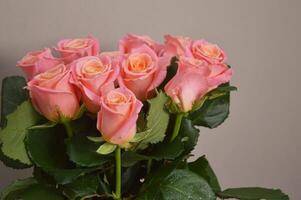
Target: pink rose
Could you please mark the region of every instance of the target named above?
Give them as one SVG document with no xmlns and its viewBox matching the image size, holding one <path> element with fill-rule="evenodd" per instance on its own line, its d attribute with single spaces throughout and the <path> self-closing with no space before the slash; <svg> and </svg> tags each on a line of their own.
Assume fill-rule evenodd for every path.
<svg viewBox="0 0 301 200">
<path fill-rule="evenodd" d="M 184 56 L 206 61 L 207 63 L 212 64 L 222 63 L 226 60 L 226 56 L 224 51 L 218 46 L 216 44 L 212 44 L 204 40 L 193 40 L 187 37 L 176 36 L 166 35 L 165 38 L 165 52 L 172 55 L 179 56 Z"/>
<path fill-rule="evenodd" d="M 192 42 L 191 51 L 194 58 L 199 59 L 203 59 L 207 61 L 207 62 L 211 64 L 222 63 L 226 60 L 226 56 L 224 52 L 220 47 L 215 44 L 212 44 L 204 40 L 197 40 Z"/>
<path fill-rule="evenodd" d="M 174 56 L 191 56 L 190 48 L 192 41 L 193 40 L 188 37 L 178 36 L 166 35 L 164 36 L 165 40 L 165 53 Z"/>
<path fill-rule="evenodd" d="M 210 74 L 208 78 L 208 83 L 210 87 L 209 91 L 210 90 L 215 89 L 215 88 L 224 83 L 225 83 L 229 82 L 232 76 L 233 72 L 234 71 L 225 64 L 221 63 L 216 63 L 218 64 L 209 64 L 208 66 L 210 70 Z"/>
<path fill-rule="evenodd" d="M 232 73 L 231 69 L 229 69 L 225 64 L 209 65 L 204 62 L 193 58 L 181 57 L 178 63 L 178 69 L 177 73 L 166 85 L 164 89 L 166 93 L 178 106 L 182 112 L 187 112 L 191 110 L 195 102 L 199 100 L 210 91 L 215 88 L 219 85 L 227 82 L 230 80 Z"/>
<path fill-rule="evenodd" d="M 29 80 L 33 78 L 36 75 L 40 73 L 44 72 L 57 65 L 61 63 L 61 61 L 60 60 L 53 57 L 50 49 L 48 48 L 43 49 L 45 50 L 36 51 L 27 53 L 19 62 L 18 60 L 18 64 L 26 75 Z"/>
<path fill-rule="evenodd" d="M 156 87 L 157 87 L 162 83 L 166 76 L 167 68 L 169 64 L 169 59 L 166 57 L 158 57 L 155 52 L 149 47 L 145 45 L 139 47 L 131 50 L 131 53 L 127 54 L 121 64 L 121 68 L 120 75 L 118 79 L 120 85 L 125 86 L 132 91 L 136 95 L 138 99 L 142 100 L 146 100 L 152 93 Z"/>
<path fill-rule="evenodd" d="M 73 83 L 81 90 L 83 101 L 87 108 L 90 112 L 95 113 L 99 111 L 100 105 L 100 97 L 105 93 L 110 90 L 114 89 L 114 82 L 119 74 L 119 69 L 109 56 L 102 55 L 98 57 L 94 56 L 89 56 L 78 59 L 71 63 L 71 70 L 73 79 Z"/>
<path fill-rule="evenodd" d="M 71 77 L 70 71 L 66 67 L 64 64 L 61 64 L 47 71 L 36 76 L 27 84 L 31 99 L 33 104 L 37 111 L 51 121 L 58 122 L 62 118 L 73 119 L 78 112 L 80 107 L 79 103 L 79 99 L 73 86 L 69 81 Z"/>
<path fill-rule="evenodd" d="M 67 64 L 78 58 L 88 56 L 97 56 L 99 53 L 99 43 L 97 39 L 93 37 L 89 37 L 87 38 L 69 39 L 65 39 L 58 42 L 56 50 L 60 53 L 62 60 Z"/>
<path fill-rule="evenodd" d="M 161 49 L 162 51 L 162 46 L 156 42 L 148 36 L 144 35 L 139 35 L 129 34 L 127 35 L 119 41 L 119 49 L 123 54 L 131 53 L 132 50 L 141 47 L 142 45 L 146 45 L 147 46 L 156 52 L 156 54 L 160 53 Z"/>
<path fill-rule="evenodd" d="M 98 114 L 97 124 L 97 128 L 101 133 L 103 137 L 107 142 L 120 145 L 129 142 L 134 136 L 136 132 L 136 122 L 138 118 L 138 115 L 142 107 L 142 103 L 136 99 L 135 95 L 129 90 L 125 88 L 117 88 L 109 92 L 101 98 L 101 108 Z"/>
</svg>

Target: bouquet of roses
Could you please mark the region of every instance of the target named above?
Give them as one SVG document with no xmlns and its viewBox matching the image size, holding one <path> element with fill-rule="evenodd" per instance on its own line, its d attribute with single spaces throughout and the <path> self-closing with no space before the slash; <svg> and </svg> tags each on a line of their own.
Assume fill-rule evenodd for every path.
<svg viewBox="0 0 301 200">
<path fill-rule="evenodd" d="M 190 162 L 191 153 L 197 143 L 199 135 L 198 125 L 213 128 L 220 125 L 229 116 L 230 91 L 237 89 L 229 84 L 233 69 L 225 63 L 226 55 L 221 48 L 204 40 L 193 40 L 189 38 L 166 35 L 164 44 L 159 44 L 149 37 L 129 34 L 119 41 L 119 50 L 112 52 L 100 52 L 99 44 L 96 38 L 67 39 L 59 41 L 55 50 L 60 57 L 54 57 L 50 48 L 28 53 L 17 63 L 26 75 L 26 79 L 16 76 L 4 78 L 2 85 L 2 96 L 0 144 L 0 158 L 7 166 L 18 169 L 33 167 L 33 177 L 15 181 L 2 191 L 2 200 L 25 199 L 23 200 L 100 199 L 174 200 L 199 199 L 208 200 L 234 198 L 245 200 L 265 199 L 270 200 L 287 200 L 288 196 L 277 190 L 254 187 L 246 188 L 235 188 L 222 190 L 216 177 L 205 156 Z"/>
</svg>

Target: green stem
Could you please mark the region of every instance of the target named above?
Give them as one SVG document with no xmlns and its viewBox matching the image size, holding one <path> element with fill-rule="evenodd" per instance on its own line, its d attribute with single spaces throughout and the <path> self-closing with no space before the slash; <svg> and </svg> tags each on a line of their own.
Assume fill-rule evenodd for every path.
<svg viewBox="0 0 301 200">
<path fill-rule="evenodd" d="M 67 132 L 68 137 L 71 138 L 73 135 L 73 133 L 70 121 L 69 120 L 65 120 L 63 121 L 62 122 L 62 123 L 64 126 Z"/>
<path fill-rule="evenodd" d="M 116 200 L 121 200 L 121 148 L 118 146 L 115 151 L 116 168 L 116 172 L 115 176 L 116 180 L 115 192 L 115 196 Z"/>
<path fill-rule="evenodd" d="M 181 124 L 181 122 L 183 118 L 183 114 L 179 113 L 181 114 L 177 114 L 175 123 L 172 135 L 170 141 L 171 142 L 176 138 L 179 132 Z"/>
</svg>

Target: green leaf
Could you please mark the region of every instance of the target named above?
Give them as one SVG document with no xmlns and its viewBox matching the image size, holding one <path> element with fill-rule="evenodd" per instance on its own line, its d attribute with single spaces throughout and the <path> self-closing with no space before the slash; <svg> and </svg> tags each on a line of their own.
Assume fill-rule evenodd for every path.
<svg viewBox="0 0 301 200">
<path fill-rule="evenodd" d="M 75 199 L 93 195 L 97 194 L 98 186 L 100 180 L 99 179 L 98 174 L 92 173 L 91 174 L 87 174 L 78 178 L 72 182 L 63 186 L 63 190 L 65 195 L 68 196 L 69 199 L 75 200 Z"/>
<path fill-rule="evenodd" d="M 224 121 L 228 116 L 229 114 L 230 96 L 229 92 L 224 94 L 213 99 L 207 99 L 202 106 L 202 107 L 195 111 L 190 114 L 189 117 L 192 121 L 194 125 L 203 126 L 210 128 L 215 128 L 224 122 Z"/>
<path fill-rule="evenodd" d="M 147 130 L 145 131 L 136 133 L 134 137 L 130 142 L 136 143 L 141 141 L 144 140 L 151 131 L 152 130 Z"/>
<path fill-rule="evenodd" d="M 69 183 L 78 177 L 96 170 L 96 168 L 74 168 L 74 163 L 70 162 L 68 157 L 66 153 L 66 149 L 64 141 L 65 131 L 63 126 L 59 125 L 54 127 L 45 129 L 30 129 L 25 141 L 27 150 L 28 150 L 31 159 L 37 167 L 42 168 L 46 172 L 55 178 L 58 183 L 64 184 Z"/>
<path fill-rule="evenodd" d="M 164 110 L 165 102 L 166 104 L 167 97 L 163 92 L 159 92 L 155 98 L 148 100 L 149 104 L 149 109 L 147 119 L 147 130 L 149 130 L 145 137 L 139 144 L 139 146 L 144 146 L 150 143 L 150 144 L 154 144 L 160 142 L 164 140 L 166 130 L 167 130 L 169 118 L 169 114 Z"/>
<path fill-rule="evenodd" d="M 7 126 L 0 131 L 0 138 L 2 145 L 2 150 L 3 154 L 11 159 L 19 161 L 24 164 L 28 165 L 32 164 L 27 154 L 24 143 L 24 139 L 28 131 L 27 128 L 28 128 L 34 125 L 41 119 L 40 116 L 34 109 L 29 101 L 25 101 L 12 113 L 7 116 Z"/>
<path fill-rule="evenodd" d="M 162 142 L 155 145 L 154 145 L 153 149 L 154 150 L 147 154 L 147 155 L 152 157 L 152 158 L 156 160 L 169 159 L 173 160 L 180 156 L 184 151 L 184 141 L 183 143 L 180 137 L 178 137 L 172 142 Z"/>
<path fill-rule="evenodd" d="M 21 105 L 20 104 L 28 99 L 28 94 L 26 90 L 24 88 L 26 85 L 26 81 L 23 77 L 19 76 L 11 76 L 3 79 L 2 84 L 1 105 L 1 123 L 3 127 L 5 123 L 5 117 L 9 114 L 16 110 L 17 106 Z"/>
<path fill-rule="evenodd" d="M 158 169 L 155 170 L 149 174 L 146 178 L 146 180 L 143 185 L 141 191 L 143 191 L 147 190 L 153 186 L 153 185 L 157 185 L 170 174 L 179 166 L 182 161 L 182 158 L 179 158 L 174 161 L 166 163 L 167 164 L 160 164 Z"/>
<path fill-rule="evenodd" d="M 121 159 L 122 157 L 122 162 L 121 162 L 123 167 L 128 167 L 132 166 L 138 162 L 140 161 L 147 160 L 151 159 L 151 157 L 139 154 L 137 152 L 131 151 L 126 151 L 122 154 Z"/>
<path fill-rule="evenodd" d="M 34 178 L 38 181 L 39 184 L 49 185 L 51 186 L 55 186 L 57 184 L 55 180 L 52 176 L 41 169 L 41 168 L 34 166 L 33 170 L 33 174 Z"/>
<path fill-rule="evenodd" d="M 74 135 L 71 139 L 67 139 L 66 141 L 67 149 L 67 153 L 70 159 L 70 160 L 79 165 L 85 167 L 89 167 L 100 166 L 104 164 L 111 159 L 109 156 L 103 156 L 99 154 L 96 152 L 99 147 L 99 142 L 94 142 L 89 139 L 93 136 L 88 136 L 84 133 L 79 133 Z"/>
<path fill-rule="evenodd" d="M 47 129 L 45 128 L 51 128 L 57 125 L 57 124 L 58 123 L 49 121 L 45 123 L 40 125 L 36 125 L 29 128 L 27 129 L 45 129 L 43 128 Z"/>
<path fill-rule="evenodd" d="M 68 157 L 65 151 L 65 143 L 64 145 L 65 132 L 64 127 L 60 125 L 54 127 L 45 129 L 30 129 L 26 138 L 25 143 L 30 156 L 35 165 L 41 168 L 46 171 L 53 169 L 64 168 L 68 165 Z"/>
<path fill-rule="evenodd" d="M 175 200 L 180 199 L 178 200 L 186 199 L 197 200 L 201 199 L 210 200 L 215 200 L 216 198 L 214 193 L 206 181 L 201 177 L 187 170 L 177 169 L 170 174 L 166 177 L 160 180 L 160 182 L 154 185 L 149 186 L 147 190 L 139 197 L 138 196 L 137 200 Z"/>
<path fill-rule="evenodd" d="M 16 199 L 29 200 L 37 199 L 50 200 L 65 200 L 65 198 L 58 190 L 53 187 L 51 187 L 43 185 L 35 184 L 37 185 L 33 185 L 27 188 L 21 193 L 20 193 Z"/>
<path fill-rule="evenodd" d="M 289 197 L 280 190 L 278 189 L 271 189 L 255 187 L 251 187 L 247 188 L 235 188 L 227 189 L 219 193 L 218 194 L 219 197 L 223 199 L 232 198 L 243 200 L 258 200 L 262 199 L 269 200 L 289 200 Z"/>
<path fill-rule="evenodd" d="M 196 128 L 194 126 L 191 120 L 187 119 L 188 118 L 183 118 L 182 121 L 181 126 L 179 132 L 179 136 L 183 139 L 184 137 L 184 147 L 185 149 L 184 154 L 188 154 L 193 150 L 196 145 L 198 141 L 199 134 L 199 130 Z"/>
<path fill-rule="evenodd" d="M 5 165 L 5 166 L 15 169 L 22 169 L 30 167 L 29 165 L 25 164 L 22 163 L 16 160 L 14 160 L 4 155 L 1 149 L 1 143 L 0 146 L 0 159 Z"/>
<path fill-rule="evenodd" d="M 182 155 L 186 155 L 190 153 L 194 148 L 197 143 L 199 134 L 199 130 L 194 127 L 190 120 L 184 118 L 182 121 L 181 127 L 179 133 L 179 137 L 176 137 L 174 141 L 170 143 L 165 141 L 159 143 L 152 146 L 149 151 L 143 154 L 134 153 L 136 154 L 134 154 L 130 152 L 129 155 L 129 161 L 125 161 L 127 165 L 133 164 L 139 161 L 151 159 L 158 160 L 166 159 L 173 160 L 177 158 Z M 127 154 L 124 155 L 128 156 Z"/>
<path fill-rule="evenodd" d="M 2 191 L 0 200 L 11 200 L 15 199 L 15 195 L 19 192 L 22 191 L 28 187 L 32 185 L 37 184 L 37 181 L 33 178 L 26 178 L 28 179 L 18 180 L 17 180 L 12 183 L 3 189 Z"/>
<path fill-rule="evenodd" d="M 211 92 L 210 96 L 214 96 L 213 94 L 217 92 L 220 93 L 224 92 L 237 91 L 237 87 L 233 86 L 230 86 L 229 83 L 225 83 L 227 84 L 223 84 L 218 87 Z"/>
<path fill-rule="evenodd" d="M 18 180 L 16 181 L 11 184 L 2 191 L 1 200 L 14 200 L 18 199 L 27 200 L 39 199 L 48 200 L 63 200 L 65 199 L 62 194 L 61 194 L 53 187 L 38 184 L 36 180 L 33 178 L 26 178 L 28 179 Z"/>
<path fill-rule="evenodd" d="M 107 143 L 102 144 L 97 150 L 96 152 L 99 154 L 104 155 L 110 154 L 110 153 L 114 152 L 115 148 L 116 150 L 117 145 L 106 142 Z"/>
<path fill-rule="evenodd" d="M 145 154 L 141 154 L 133 151 L 125 151 L 122 155 L 122 166 L 125 167 L 129 167 L 135 164 L 140 161 L 153 159 L 156 160 L 161 160 L 165 159 L 169 160 L 173 160 L 179 157 L 184 151 L 184 144 L 181 140 L 180 138 L 176 138 L 172 143 L 168 143 L 162 142 L 157 144 L 153 146 L 153 150 Z"/>
<path fill-rule="evenodd" d="M 57 183 L 62 184 L 66 184 L 71 182 L 77 178 L 82 176 L 88 173 L 96 171 L 99 168 L 71 168 L 69 169 L 55 169 L 49 170 L 49 172 L 48 173 L 53 176 Z"/>
<path fill-rule="evenodd" d="M 104 138 L 100 136 L 100 137 L 87 136 L 87 139 L 91 141 L 97 143 L 106 141 L 103 139 Z"/>
<path fill-rule="evenodd" d="M 203 156 L 192 162 L 188 163 L 188 166 L 189 170 L 197 174 L 206 180 L 215 193 L 222 191 L 218 181 L 218 180 L 214 172 L 205 156 Z"/>
</svg>

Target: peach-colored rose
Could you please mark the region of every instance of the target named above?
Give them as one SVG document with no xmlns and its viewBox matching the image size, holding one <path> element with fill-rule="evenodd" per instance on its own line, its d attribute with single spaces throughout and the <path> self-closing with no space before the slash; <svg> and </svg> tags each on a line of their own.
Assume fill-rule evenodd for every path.
<svg viewBox="0 0 301 200">
<path fill-rule="evenodd" d="M 192 42 L 191 51 L 194 58 L 202 60 L 200 59 L 203 59 L 207 61 L 207 62 L 211 64 L 222 63 L 225 61 L 226 57 L 225 53 L 224 52 L 220 47 L 215 44 L 212 44 L 204 40 L 197 40 Z"/>
<path fill-rule="evenodd" d="M 226 65 L 222 64 L 213 65 L 209 65 L 203 61 L 192 58 L 180 57 L 180 59 L 178 62 L 178 69 L 177 73 L 166 85 L 164 89 L 166 93 L 178 106 L 182 112 L 187 112 L 191 110 L 195 102 L 199 100 L 210 91 L 215 88 L 220 84 L 228 82 L 231 78 L 232 72 Z"/>
<path fill-rule="evenodd" d="M 57 65 L 61 63 L 62 61 L 53 57 L 50 49 L 48 48 L 43 49 L 45 50 L 36 51 L 27 53 L 19 62 L 18 60 L 18 64 L 26 75 L 29 80 L 33 78 L 36 75 L 40 73 L 44 72 Z"/>
<path fill-rule="evenodd" d="M 208 78 L 208 83 L 210 87 L 209 91 L 210 90 L 215 89 L 215 88 L 224 83 L 225 83 L 229 82 L 232 76 L 233 72 L 233 70 L 223 63 L 218 63 L 216 64 L 209 64 L 208 66 L 210 70 L 210 74 Z"/>
<path fill-rule="evenodd" d="M 81 57 L 90 56 L 97 56 L 99 53 L 99 43 L 97 39 L 93 37 L 89 37 L 87 38 L 67 39 L 62 40 L 58 42 L 56 50 L 60 53 L 62 60 L 67 64 Z"/>
<path fill-rule="evenodd" d="M 101 108 L 98 114 L 97 124 L 97 128 L 101 133 L 104 139 L 109 143 L 121 145 L 126 143 L 130 141 L 134 136 L 136 132 L 136 122 L 138 118 L 138 115 L 142 107 L 142 103 L 138 100 L 132 92 L 126 88 L 119 88 L 112 90 L 105 95 L 101 97 Z"/>
<path fill-rule="evenodd" d="M 133 49 L 135 49 L 141 47 L 142 45 L 146 45 L 147 46 L 156 52 L 156 54 L 159 54 L 161 52 L 162 48 L 162 46 L 146 35 L 141 35 L 127 34 L 126 36 L 119 41 L 119 51 L 125 54 L 131 53 Z"/>
<path fill-rule="evenodd" d="M 156 52 L 146 45 L 143 45 L 139 47 L 131 50 L 131 53 L 127 54 L 123 61 L 122 60 L 120 75 L 118 79 L 120 85 L 125 86 L 131 90 L 136 95 L 138 99 L 143 100 L 147 99 L 152 93 L 156 87 L 157 87 L 162 83 L 166 76 L 167 66 L 169 65 L 169 61 L 168 57 L 157 57 Z"/>
<path fill-rule="evenodd" d="M 27 84 L 31 99 L 33 104 L 37 111 L 51 121 L 57 122 L 64 118 L 71 119 L 75 117 L 78 112 L 80 107 L 79 103 L 79 99 L 73 86 L 69 81 L 71 77 L 70 71 L 66 67 L 64 64 L 59 64 L 59 65 L 47 71 L 36 76 Z"/>
<path fill-rule="evenodd" d="M 176 56 L 189 56 L 191 57 L 192 55 L 190 51 L 190 48 L 192 41 L 193 40 L 188 37 L 178 36 L 166 35 L 164 36 L 165 40 L 165 53 L 169 55 Z"/>
<path fill-rule="evenodd" d="M 170 54 L 176 56 L 184 56 L 193 58 L 206 61 L 207 63 L 212 64 L 222 63 L 226 60 L 226 56 L 224 51 L 218 46 L 216 44 L 212 44 L 204 40 L 193 40 L 187 37 L 177 36 L 166 35 L 165 38 L 165 52 L 166 54 Z"/>
<path fill-rule="evenodd" d="M 73 79 L 73 83 L 81 90 L 83 100 L 87 108 L 90 112 L 95 113 L 99 111 L 100 103 L 100 97 L 109 90 L 114 89 L 114 82 L 118 76 L 119 70 L 114 61 L 112 61 L 110 57 L 105 55 L 98 56 L 100 57 L 93 56 L 89 56 L 80 58 L 71 63 L 71 70 Z"/>
</svg>

